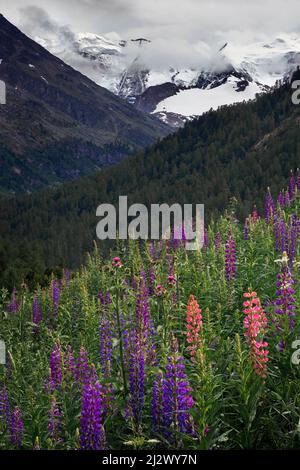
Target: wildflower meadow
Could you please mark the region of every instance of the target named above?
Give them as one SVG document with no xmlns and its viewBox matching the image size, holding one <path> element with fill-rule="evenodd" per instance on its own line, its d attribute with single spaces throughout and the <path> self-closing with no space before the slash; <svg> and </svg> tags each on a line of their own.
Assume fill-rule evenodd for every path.
<svg viewBox="0 0 300 470">
<path fill-rule="evenodd" d="M 300 338 L 299 304 L 300 300 L 300 174 L 292 173 L 287 189 L 276 195 L 267 190 L 264 203 L 265 211 L 259 214 L 255 207 L 245 222 L 236 220 L 234 199 L 223 216 L 206 225 L 204 247 L 198 251 L 186 251 L 184 239 L 141 243 L 131 240 L 127 244 L 118 241 L 109 259 L 104 259 L 97 247 L 80 271 L 70 273 L 66 270 L 46 288 L 37 287 L 32 293 L 26 285 L 16 286 L 12 294 L 3 288 L 1 292 L 1 322 L 0 339 L 4 341 L 6 349 L 6 363 L 0 366 L 0 449 L 83 449 L 87 450 L 122 449 L 291 449 L 299 447 L 300 431 L 300 366 L 295 345 Z"/>
</svg>

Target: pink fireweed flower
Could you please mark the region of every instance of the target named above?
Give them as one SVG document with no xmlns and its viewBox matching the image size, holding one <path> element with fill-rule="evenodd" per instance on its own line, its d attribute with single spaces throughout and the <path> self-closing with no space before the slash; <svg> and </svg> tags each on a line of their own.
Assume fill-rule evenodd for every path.
<svg viewBox="0 0 300 470">
<path fill-rule="evenodd" d="M 160 284 L 158 284 L 157 286 L 156 284 L 155 291 L 155 295 L 157 296 L 161 296 L 165 294 L 166 293 L 166 289 Z"/>
<path fill-rule="evenodd" d="M 243 322 L 245 330 L 244 335 L 249 346 L 251 359 L 255 373 L 264 379 L 266 378 L 268 357 L 269 352 L 268 347 L 268 343 L 263 339 L 267 328 L 267 318 L 265 313 L 261 306 L 260 300 L 257 296 L 256 292 L 244 293 L 244 298 L 249 299 L 243 302 L 244 309 L 243 312 L 246 315 Z"/>
<path fill-rule="evenodd" d="M 202 311 L 193 295 L 190 295 L 188 303 L 186 313 L 186 333 L 188 345 L 188 350 L 190 354 L 192 361 L 195 361 L 195 356 L 202 344 L 202 339 L 200 335 L 202 328 L 202 317 L 201 313 Z"/>
<path fill-rule="evenodd" d="M 254 206 L 252 213 L 250 216 L 250 223 L 255 224 L 259 221 L 260 218 L 257 210 L 256 206 Z"/>
</svg>

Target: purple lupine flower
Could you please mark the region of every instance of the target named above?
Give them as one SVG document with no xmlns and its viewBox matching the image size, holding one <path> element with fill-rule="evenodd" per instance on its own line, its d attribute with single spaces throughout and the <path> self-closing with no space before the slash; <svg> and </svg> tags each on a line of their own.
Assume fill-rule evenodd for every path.
<svg viewBox="0 0 300 470">
<path fill-rule="evenodd" d="M 113 395 L 114 389 L 112 383 L 105 381 L 105 382 L 102 386 L 102 415 L 105 416 L 112 408 L 113 399 Z M 93 385 L 96 384 L 99 380 L 98 374 L 95 365 L 91 365 L 89 383 Z"/>
<path fill-rule="evenodd" d="M 129 386 L 130 396 L 128 405 L 130 414 L 134 419 L 136 423 L 140 423 L 142 418 L 142 414 L 144 405 L 144 397 L 145 391 L 144 387 L 145 373 L 145 356 L 143 344 L 140 337 L 140 333 L 137 331 L 133 331 L 131 337 L 130 351 L 129 368 Z"/>
<path fill-rule="evenodd" d="M 284 203 L 286 207 L 289 207 L 290 205 L 291 200 L 290 199 L 290 195 L 288 189 L 286 192 L 285 190 L 284 199 Z"/>
<path fill-rule="evenodd" d="M 72 348 L 70 345 L 68 345 L 66 351 L 66 352 L 64 355 L 64 369 L 68 378 L 70 379 L 74 379 L 75 377 L 75 368 L 76 368 L 74 356 Z"/>
<path fill-rule="evenodd" d="M 148 246 L 149 257 L 150 256 L 153 260 L 154 256 L 154 246 L 153 242 L 150 242 Z"/>
<path fill-rule="evenodd" d="M 22 445 L 23 429 L 24 428 L 21 411 L 19 407 L 15 407 L 12 412 L 11 414 L 10 423 L 10 440 L 13 445 L 19 447 Z"/>
<path fill-rule="evenodd" d="M 229 232 L 229 236 L 225 245 L 225 272 L 227 281 L 229 282 L 234 280 L 236 276 L 236 245 L 231 232 Z"/>
<path fill-rule="evenodd" d="M 294 287 L 293 289 L 294 281 L 292 275 L 288 266 L 284 265 L 281 272 L 277 275 L 276 292 L 277 298 L 275 303 L 276 307 L 275 312 L 278 316 L 277 329 L 282 332 L 287 333 L 293 330 L 295 325 L 295 321 L 294 319 L 296 307 L 296 301 L 294 296 L 295 292 Z"/>
<path fill-rule="evenodd" d="M 53 348 L 50 357 L 50 381 L 49 385 L 51 390 L 54 390 L 59 388 L 62 382 L 63 375 L 62 370 L 62 356 L 60 344 L 56 343 Z"/>
<path fill-rule="evenodd" d="M 163 375 L 160 371 L 157 376 L 153 384 L 151 408 L 152 412 L 152 419 L 153 425 L 155 430 L 158 430 L 162 426 L 163 422 L 164 413 L 163 400 Z"/>
<path fill-rule="evenodd" d="M 62 442 L 62 427 L 61 425 L 62 413 L 58 405 L 57 401 L 55 397 L 52 397 L 51 401 L 51 405 L 49 413 L 49 419 L 48 426 L 49 436 L 51 440 L 54 445 L 59 443 Z"/>
<path fill-rule="evenodd" d="M 98 297 L 100 302 L 103 306 L 107 306 L 111 303 L 111 299 L 109 291 L 104 294 L 103 292 L 99 292 Z"/>
<path fill-rule="evenodd" d="M 164 410 L 163 417 L 163 425 L 167 435 L 171 435 L 172 431 L 191 434 L 194 433 L 192 419 L 189 411 L 192 407 L 194 403 L 191 393 L 192 390 L 190 386 L 185 372 L 184 359 L 178 352 L 178 348 L 177 341 L 174 341 L 172 347 L 173 351 L 167 359 L 166 373 L 162 383 L 163 406 Z"/>
<path fill-rule="evenodd" d="M 249 240 L 249 219 L 246 219 L 244 224 L 243 235 L 244 240 Z"/>
<path fill-rule="evenodd" d="M 297 192 L 300 193 L 300 174 L 299 170 L 297 170 L 297 174 L 296 185 Z"/>
<path fill-rule="evenodd" d="M 143 333 L 145 340 L 149 337 L 150 329 L 150 311 L 148 295 L 148 290 L 144 273 L 142 273 L 141 278 L 140 287 L 139 291 L 137 295 L 136 306 L 136 317 L 137 327 L 139 331 Z"/>
<path fill-rule="evenodd" d="M 278 225 L 277 231 L 277 235 L 279 239 L 279 248 L 282 253 L 286 251 L 288 251 L 288 238 L 289 236 L 287 228 L 285 222 L 283 218 L 280 218 L 277 223 Z"/>
<path fill-rule="evenodd" d="M 296 227 L 296 232 L 297 240 L 299 240 L 300 238 L 300 219 L 297 218 Z"/>
<path fill-rule="evenodd" d="M 216 250 L 219 250 L 221 248 L 222 240 L 220 232 L 217 232 L 216 236 L 215 237 L 215 242 L 214 240 Z"/>
<path fill-rule="evenodd" d="M 7 389 L 5 385 L 0 386 L 0 423 L 3 419 L 6 424 L 6 426 L 8 426 L 10 422 L 10 412 L 9 401 L 9 397 Z"/>
<path fill-rule="evenodd" d="M 184 224 L 182 224 L 181 231 L 181 238 L 182 242 L 186 242 L 186 237 L 185 228 Z"/>
<path fill-rule="evenodd" d="M 100 362 L 102 369 L 103 377 L 107 378 L 111 375 L 112 363 L 112 333 L 111 322 L 105 319 L 101 319 L 100 324 L 99 331 L 100 353 L 99 351 L 100 358 Z"/>
<path fill-rule="evenodd" d="M 39 302 L 37 294 L 35 294 L 33 299 L 32 308 L 32 319 L 34 324 L 37 325 L 42 321 L 42 316 L 39 304 Z"/>
<path fill-rule="evenodd" d="M 149 295 L 152 295 L 154 291 L 154 288 L 156 280 L 156 276 L 155 271 L 153 267 L 150 267 L 148 275 L 149 283 Z"/>
<path fill-rule="evenodd" d="M 285 198 L 283 193 L 281 191 L 278 196 L 278 203 L 281 209 L 284 207 L 285 203 Z"/>
<path fill-rule="evenodd" d="M 17 313 L 19 310 L 20 306 L 17 300 L 17 292 L 15 288 L 14 288 L 12 292 L 12 295 L 11 300 L 7 307 L 7 311 L 10 313 Z"/>
<path fill-rule="evenodd" d="M 106 442 L 105 433 L 103 425 L 103 390 L 99 382 L 94 383 L 93 381 L 85 383 L 83 390 L 80 426 L 80 447 L 84 450 L 104 450 L 106 447 Z"/>
<path fill-rule="evenodd" d="M 53 308 L 54 314 L 57 314 L 60 300 L 60 288 L 58 283 L 57 280 L 53 279 L 51 285 L 51 293 Z"/>
<path fill-rule="evenodd" d="M 269 223 L 273 221 L 275 211 L 275 207 L 273 198 L 270 191 L 270 188 L 268 188 L 268 191 L 265 200 L 265 219 L 267 223 Z"/>
<path fill-rule="evenodd" d="M 174 227 L 172 227 L 171 238 L 171 245 L 175 251 L 176 250 L 180 247 L 182 237 L 181 236 L 181 229 L 179 232 L 178 228 Z"/>
<path fill-rule="evenodd" d="M 90 375 L 90 370 L 88 358 L 88 353 L 84 347 L 81 347 L 79 351 L 76 367 L 75 376 L 76 374 L 76 380 L 79 384 L 83 385 L 87 383 L 89 383 Z"/>
<path fill-rule="evenodd" d="M 66 287 L 68 287 L 70 283 L 70 271 L 67 269 L 65 269 L 64 272 L 64 283 Z"/>
</svg>

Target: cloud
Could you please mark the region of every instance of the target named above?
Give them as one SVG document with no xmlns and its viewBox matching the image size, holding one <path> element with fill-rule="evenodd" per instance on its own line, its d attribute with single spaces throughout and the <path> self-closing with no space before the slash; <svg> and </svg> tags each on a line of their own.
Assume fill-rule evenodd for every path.
<svg viewBox="0 0 300 470">
<path fill-rule="evenodd" d="M 225 69 L 227 65 L 219 54 L 217 45 L 211 46 L 207 43 L 203 41 L 190 42 L 180 35 L 169 38 L 165 36 L 159 37 L 154 37 L 150 35 L 151 39 L 151 43 L 144 45 L 139 62 L 139 66 L 145 66 L 158 71 L 167 69 L 171 65 L 175 68 L 189 68 L 206 69 L 211 66 L 218 67 Z M 85 63 L 85 59 L 77 56 L 75 64 L 73 52 L 76 42 L 76 34 L 69 25 L 63 25 L 52 18 L 46 11 L 39 7 L 33 6 L 28 6 L 21 9 L 22 19 L 22 23 L 21 27 L 24 32 L 34 38 L 38 38 L 47 39 L 52 45 L 52 51 L 58 53 L 62 59 L 67 62 L 72 61 L 72 65 L 84 69 Z M 125 68 L 133 63 L 140 51 L 137 44 L 129 39 L 121 59 Z M 120 39 L 120 35 L 113 31 L 106 34 L 106 37 L 118 42 Z M 100 1 L 111 10 L 114 6 L 105 0 Z M 99 0 L 83 0 L 89 4 L 99 3 Z M 114 0 L 116 5 L 119 0 Z M 135 38 L 136 34 L 131 36 Z"/>
<path fill-rule="evenodd" d="M 75 31 L 89 31 L 104 34 L 114 30 L 124 37 L 141 34 L 154 38 L 165 37 L 181 37 L 188 41 L 203 40 L 207 41 L 217 33 L 225 35 L 232 31 L 247 31 L 253 35 L 274 34 L 281 32 L 300 31 L 300 0 L 186 0 L 182 1 L 176 0 L 46 0 L 0 0 L 0 7 L 4 14 L 8 14 L 12 20 L 22 23 L 22 16 L 17 12 L 19 8 L 26 6 L 39 6 L 43 9 L 60 24 L 70 24 Z"/>
<path fill-rule="evenodd" d="M 240 45 L 259 40 L 267 41 L 283 33 L 294 31 L 300 32 L 300 0 L 227 0 L 103 0 L 32 0 L 0 0 L 1 10 L 9 15 L 9 19 L 19 24 L 24 31 L 31 36 L 57 37 L 62 47 L 72 44 L 75 32 L 89 31 L 115 39 L 121 38 L 128 40 L 139 37 L 146 37 L 152 41 L 151 46 L 143 51 L 143 61 L 159 69 L 168 64 L 180 65 L 181 67 L 212 63 L 220 56 L 215 52 L 226 42 Z M 137 50 L 129 47 L 127 60 L 131 60 Z"/>
<path fill-rule="evenodd" d="M 39 36 L 48 38 L 52 36 L 56 37 L 59 41 L 66 41 L 70 43 L 74 43 L 75 36 L 70 26 L 66 25 L 62 25 L 49 16 L 47 12 L 43 9 L 39 7 L 31 5 L 20 9 L 21 14 L 22 18 L 22 22 L 21 26 L 23 31 L 27 34 L 32 37 Z"/>
</svg>

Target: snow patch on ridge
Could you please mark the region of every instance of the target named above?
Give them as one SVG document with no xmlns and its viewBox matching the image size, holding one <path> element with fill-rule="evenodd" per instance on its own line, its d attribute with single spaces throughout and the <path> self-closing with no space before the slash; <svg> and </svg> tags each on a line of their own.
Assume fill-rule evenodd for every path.
<svg viewBox="0 0 300 470">
<path fill-rule="evenodd" d="M 250 83 L 243 92 L 238 92 L 236 86 L 236 80 L 233 78 L 229 78 L 225 84 L 221 86 L 209 89 L 203 89 L 195 88 L 184 90 L 180 90 L 177 94 L 166 99 L 160 102 L 153 113 L 162 112 L 167 112 L 179 114 L 185 116 L 200 115 L 212 109 L 216 109 L 221 106 L 249 100 L 255 99 L 257 93 L 261 93 L 261 87 L 254 82 Z"/>
</svg>

